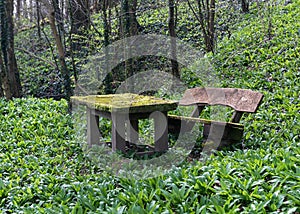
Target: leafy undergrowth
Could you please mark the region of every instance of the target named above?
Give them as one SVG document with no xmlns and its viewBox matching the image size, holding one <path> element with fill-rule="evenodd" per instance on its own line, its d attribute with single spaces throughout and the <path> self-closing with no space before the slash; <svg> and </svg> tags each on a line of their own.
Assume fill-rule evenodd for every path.
<svg viewBox="0 0 300 214">
<path fill-rule="evenodd" d="M 233 34 L 231 40 L 225 40 L 219 45 L 218 52 L 214 58 L 214 64 L 217 71 L 222 79 L 222 87 L 229 87 L 246 88 L 262 92 L 265 96 L 262 104 L 257 114 L 250 115 L 245 118 L 247 132 L 245 138 L 245 144 L 251 148 L 255 148 L 258 144 L 262 148 L 272 147 L 277 148 L 289 146 L 294 142 L 299 142 L 300 101 L 300 51 L 298 43 L 300 42 L 300 24 L 298 20 L 300 19 L 299 0 L 285 6 L 275 7 L 272 12 L 271 17 L 272 24 L 271 37 L 267 34 L 264 34 L 266 26 L 260 17 L 256 18 L 257 13 L 249 14 L 247 18 L 251 18 L 254 20 L 246 25 L 242 23 L 240 29 Z"/>
<path fill-rule="evenodd" d="M 132 180 L 121 178 L 102 172 L 90 162 L 81 149 L 80 145 L 74 143 L 71 116 L 67 114 L 67 103 L 63 101 L 46 100 L 30 98 L 26 99 L 16 99 L 9 102 L 1 100 L 0 105 L 1 136 L 0 151 L 0 208 L 3 213 L 135 213 L 202 213 L 248 213 L 252 211 L 256 212 L 291 213 L 296 212 L 300 204 L 300 172 L 299 168 L 300 156 L 300 143 L 295 139 L 291 141 L 282 137 L 286 144 L 278 148 L 271 147 L 260 148 L 261 144 L 257 145 L 258 149 L 251 149 L 243 151 L 223 152 L 214 155 L 205 162 L 187 163 L 179 166 L 166 175 L 144 180 Z"/>
</svg>

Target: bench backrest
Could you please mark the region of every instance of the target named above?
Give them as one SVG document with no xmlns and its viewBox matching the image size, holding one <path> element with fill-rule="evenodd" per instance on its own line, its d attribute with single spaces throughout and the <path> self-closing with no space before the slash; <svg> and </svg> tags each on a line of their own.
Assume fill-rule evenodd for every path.
<svg viewBox="0 0 300 214">
<path fill-rule="evenodd" d="M 197 104 L 198 108 L 198 117 L 204 107 L 204 106 L 213 105 L 219 105 L 228 106 L 234 109 L 235 111 L 231 121 L 237 123 L 241 117 L 244 112 L 254 113 L 257 109 L 262 101 L 263 95 L 262 93 L 246 89 L 228 88 L 193 88 L 185 91 L 183 96 L 178 105 L 184 105 L 184 106 Z"/>
</svg>

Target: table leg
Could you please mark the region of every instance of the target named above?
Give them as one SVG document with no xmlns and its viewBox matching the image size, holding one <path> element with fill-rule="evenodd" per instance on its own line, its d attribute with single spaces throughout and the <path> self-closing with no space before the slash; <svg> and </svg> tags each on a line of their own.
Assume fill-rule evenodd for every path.
<svg viewBox="0 0 300 214">
<path fill-rule="evenodd" d="M 168 127 L 167 112 L 155 112 L 151 114 L 151 116 L 154 120 L 154 132 L 155 147 L 155 151 L 157 151 L 159 152 L 168 150 Z"/>
<path fill-rule="evenodd" d="M 95 113 L 95 110 L 88 108 L 87 109 L 87 138 L 88 146 L 91 147 L 93 143 L 94 144 L 98 144 L 100 140 L 99 122 L 99 115 L 98 117 Z"/>
<path fill-rule="evenodd" d="M 125 152 L 125 148 L 126 144 L 125 139 L 125 116 L 121 114 L 114 113 L 113 112 L 111 116 L 112 118 L 112 149 L 113 151 L 120 150 L 123 152 Z"/>
<path fill-rule="evenodd" d="M 127 123 L 127 133 L 128 141 L 131 143 L 138 143 L 139 137 L 139 121 L 137 120 L 129 120 Z"/>
</svg>

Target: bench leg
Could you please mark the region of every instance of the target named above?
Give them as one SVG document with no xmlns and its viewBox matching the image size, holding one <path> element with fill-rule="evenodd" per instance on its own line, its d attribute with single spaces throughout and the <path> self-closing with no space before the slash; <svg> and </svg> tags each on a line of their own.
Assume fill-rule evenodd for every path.
<svg viewBox="0 0 300 214">
<path fill-rule="evenodd" d="M 203 152 L 211 152 L 212 150 L 216 150 L 221 146 L 223 137 L 224 136 L 225 126 L 224 124 L 216 124 L 212 123 L 209 125 L 205 125 L 204 128 L 204 136 L 207 136 L 206 143 L 203 149 Z"/>
<path fill-rule="evenodd" d="M 243 112 L 239 111 L 235 111 L 231 120 L 231 122 L 235 123 L 239 123 L 240 120 L 243 115 Z"/>
<path fill-rule="evenodd" d="M 125 116 L 121 114 L 113 113 L 112 114 L 112 150 L 114 151 L 119 150 L 123 152 L 125 152 L 126 143 L 125 138 Z"/>
<path fill-rule="evenodd" d="M 139 137 L 139 121 L 137 120 L 129 120 L 127 123 L 127 133 L 128 141 L 131 143 L 138 143 Z"/>
<path fill-rule="evenodd" d="M 92 144 L 98 144 L 100 140 L 99 122 L 99 116 L 95 115 L 95 111 L 93 109 L 87 108 L 87 142 L 89 147 L 92 147 Z"/>
<path fill-rule="evenodd" d="M 201 104 L 195 106 L 193 111 L 192 112 L 190 117 L 194 117 L 198 118 L 204 109 L 206 107 L 203 105 L 199 105 Z"/>
<path fill-rule="evenodd" d="M 154 120 L 154 131 L 155 151 L 159 152 L 168 150 L 168 125 L 167 112 L 155 112 L 151 114 L 151 118 L 155 119 Z"/>
</svg>

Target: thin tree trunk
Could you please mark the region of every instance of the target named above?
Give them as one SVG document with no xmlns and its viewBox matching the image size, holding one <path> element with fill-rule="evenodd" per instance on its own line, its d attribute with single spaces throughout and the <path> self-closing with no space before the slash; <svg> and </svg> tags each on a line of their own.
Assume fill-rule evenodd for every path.
<svg viewBox="0 0 300 214">
<path fill-rule="evenodd" d="M 55 19 L 57 23 L 56 26 L 57 24 L 57 31 L 61 41 L 63 45 L 65 44 L 64 31 L 63 15 L 61 10 L 60 9 L 59 0 L 52 0 L 52 4 L 54 9 L 54 13 Z M 51 17 L 51 14 L 50 15 Z"/>
<path fill-rule="evenodd" d="M 47 44 L 49 47 L 51 51 L 53 62 L 54 60 L 54 64 L 57 70 L 61 70 L 59 69 L 59 65 L 56 58 L 56 54 L 53 46 L 49 38 L 48 39 L 48 35 L 45 31 L 44 28 L 41 28 L 41 32 L 43 33 L 45 40 L 46 38 Z"/>
<path fill-rule="evenodd" d="M 208 51 L 211 52 L 209 51 L 213 52 L 214 51 L 215 41 L 215 0 L 211 0 L 209 6 L 208 5 L 209 15 L 208 29 L 209 41 L 209 45 Z"/>
<path fill-rule="evenodd" d="M 60 6 L 61 10 L 60 11 L 62 23 L 64 23 L 65 17 L 65 1 L 63 0 L 60 1 Z"/>
<path fill-rule="evenodd" d="M 71 8 L 71 4 L 72 4 L 71 0 L 68 1 L 69 5 L 69 17 L 70 15 L 71 28 L 69 34 L 70 50 L 70 55 L 72 63 L 73 72 L 75 81 L 75 85 L 77 83 L 78 79 L 78 75 L 75 63 L 74 54 L 75 49 L 76 51 L 76 45 L 73 39 L 73 32 L 76 31 L 72 28 L 74 28 L 74 24 L 73 11 Z"/>
<path fill-rule="evenodd" d="M 95 12 L 99 12 L 100 8 L 99 6 L 99 2 L 100 1 L 96 0 L 93 2 L 93 11 Z"/>
<path fill-rule="evenodd" d="M 172 57 L 171 61 L 172 71 L 172 75 L 175 77 L 180 78 L 179 68 L 177 60 L 177 47 L 176 40 L 175 21 L 175 4 L 174 0 L 169 0 L 169 34 L 171 38 L 171 57 Z"/>
<path fill-rule="evenodd" d="M 37 26 L 37 30 L 39 39 L 41 39 L 41 28 L 40 23 L 41 25 L 40 21 L 41 23 L 41 13 L 40 15 L 41 11 L 40 4 L 39 0 L 36 0 L 36 10 Z"/>
<path fill-rule="evenodd" d="M 54 10 L 50 12 L 49 19 L 50 25 L 54 39 L 55 39 L 57 49 L 59 57 L 59 61 L 61 66 L 61 70 L 64 81 L 64 89 L 66 98 L 69 102 L 72 94 L 71 82 L 70 75 L 67 65 L 66 66 L 65 55 L 63 45 L 56 26 L 55 17 L 55 12 Z"/>
<path fill-rule="evenodd" d="M 70 0 L 70 8 L 72 16 L 71 18 L 73 19 L 72 22 L 74 26 L 73 31 L 72 33 L 77 34 L 84 34 L 87 29 L 89 29 L 90 23 L 89 0 Z"/>
<path fill-rule="evenodd" d="M 1 79 L 2 87 L 3 91 L 2 89 L 4 95 L 7 99 L 11 99 L 13 97 L 10 89 L 9 82 L 7 75 L 7 70 L 5 66 L 6 65 L 1 64 Z M 3 63 L 2 56 L 0 62 L 1 63 Z"/>
<path fill-rule="evenodd" d="M 109 24 L 107 16 L 108 4 L 108 0 L 103 0 L 102 11 L 103 15 L 104 31 L 104 45 L 106 48 L 109 44 L 109 33 L 110 29 L 109 28 Z M 109 54 L 107 49 L 105 49 L 106 70 L 105 74 L 106 72 L 107 76 L 105 78 L 104 85 L 105 83 L 105 92 L 106 94 L 110 94 L 113 93 L 112 87 L 112 83 L 113 79 L 111 71 L 110 72 L 108 66 L 109 58 Z"/>
<path fill-rule="evenodd" d="M 137 4 L 137 0 L 129 0 L 129 5 L 127 6 L 129 6 L 128 10 L 129 12 L 130 32 L 130 36 L 133 36 L 138 34 L 138 24 L 139 26 L 136 16 Z"/>
<path fill-rule="evenodd" d="M 28 18 L 28 10 L 27 1 L 25 0 L 23 2 L 22 9 L 22 13 L 23 13 L 22 17 L 26 19 Z"/>
<path fill-rule="evenodd" d="M 19 22 L 21 14 L 22 1 L 21 0 L 17 0 L 16 3 L 16 17 Z"/>
<path fill-rule="evenodd" d="M 30 22 L 33 22 L 34 18 L 34 11 L 33 0 L 30 0 L 29 3 L 29 18 Z"/>
<path fill-rule="evenodd" d="M 112 32 L 112 17 L 111 19 L 112 15 L 112 11 L 111 7 L 107 10 L 109 10 L 108 13 L 108 31 L 110 35 Z"/>
<path fill-rule="evenodd" d="M 116 17 L 118 17 L 118 25 L 119 23 L 118 35 L 119 39 L 123 38 L 123 24 L 122 9 L 121 12 L 119 11 L 117 5 L 115 8 Z"/>
<path fill-rule="evenodd" d="M 241 0 L 242 12 L 244 13 L 248 13 L 249 11 L 249 0 Z"/>
<path fill-rule="evenodd" d="M 89 7 L 89 1 L 87 0 L 69 0 L 70 9 L 71 27 L 71 34 L 75 34 L 81 36 L 85 38 L 87 34 L 87 31 L 91 25 Z M 72 48 L 74 52 L 79 57 L 83 57 L 84 53 L 81 48 L 88 45 L 88 41 L 84 39 L 75 39 L 71 42 L 73 43 Z"/>
<path fill-rule="evenodd" d="M 10 93 L 9 86 L 6 73 L 7 73 L 6 70 L 3 60 L 2 54 L 0 51 L 0 95 L 2 98 L 5 94 Z M 11 94 L 9 94 L 9 97 L 11 97 Z"/>
<path fill-rule="evenodd" d="M 198 12 L 199 13 L 196 12 L 194 8 L 190 2 L 190 0 L 187 0 L 189 6 L 197 20 L 199 21 L 201 29 L 203 34 L 205 45 L 206 51 L 209 52 L 214 52 L 215 40 L 215 0 L 206 0 L 204 3 L 204 0 L 197 0 Z"/>
<path fill-rule="evenodd" d="M 122 38 L 130 37 L 131 35 L 131 23 L 130 8 L 129 10 L 131 0 L 123 0 L 121 1 L 121 5 L 122 11 L 121 9 L 122 21 L 121 29 L 122 33 Z M 133 67 L 133 63 L 131 57 L 131 50 L 130 46 L 126 48 L 124 54 L 125 55 L 124 58 L 128 58 L 129 59 L 125 61 L 125 78 L 130 80 L 129 78 L 134 75 Z M 131 82 L 127 85 L 129 85 L 129 89 L 128 87 L 129 92 L 133 91 L 133 83 Z"/>
</svg>

